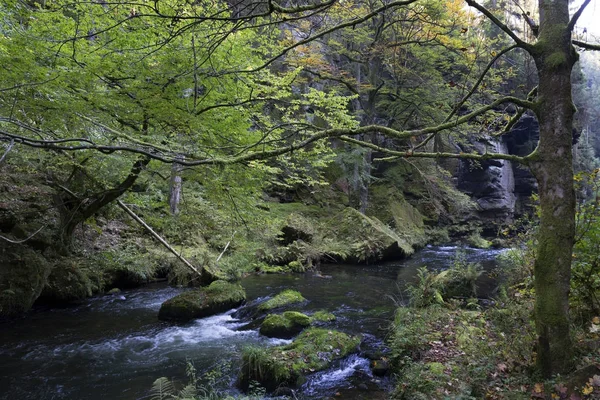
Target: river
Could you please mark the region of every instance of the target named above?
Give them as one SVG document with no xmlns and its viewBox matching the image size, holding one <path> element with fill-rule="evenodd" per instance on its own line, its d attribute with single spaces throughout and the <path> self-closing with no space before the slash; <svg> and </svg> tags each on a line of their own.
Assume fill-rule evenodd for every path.
<svg viewBox="0 0 600 400">
<path fill-rule="evenodd" d="M 0 399 L 77 400 L 128 400 L 147 399 L 153 381 L 162 376 L 185 382 L 186 363 L 192 363 L 200 375 L 212 371 L 213 383 L 219 390 L 236 395 L 235 380 L 238 371 L 241 350 L 248 345 L 271 346 L 287 342 L 259 336 L 257 329 L 242 329 L 250 322 L 243 309 L 268 298 L 287 288 L 297 289 L 308 301 L 300 310 L 309 314 L 318 310 L 328 310 L 338 318 L 328 326 L 350 333 L 363 335 L 362 354 L 351 356 L 328 370 L 312 375 L 296 395 L 298 399 L 323 399 L 341 392 L 345 399 L 374 398 L 374 391 L 385 392 L 390 384 L 389 380 L 373 377 L 363 352 L 386 351 L 384 340 L 395 306 L 403 301 L 402 288 L 414 279 L 418 267 L 425 265 L 441 270 L 451 264 L 457 247 L 430 247 L 419 251 L 408 260 L 372 265 L 323 265 L 321 271 L 325 277 L 313 273 L 284 275 L 255 275 L 241 280 L 247 292 L 248 305 L 236 310 L 183 325 L 170 324 L 157 320 L 157 314 L 162 302 L 185 290 L 154 284 L 119 294 L 93 297 L 71 307 L 36 310 L 21 319 L 0 323 Z M 466 249 L 467 260 L 481 262 L 489 272 L 493 267 L 500 250 L 484 250 Z M 492 281 L 484 278 L 482 293 L 493 289 Z M 365 389 L 371 390 L 364 398 Z"/>
</svg>

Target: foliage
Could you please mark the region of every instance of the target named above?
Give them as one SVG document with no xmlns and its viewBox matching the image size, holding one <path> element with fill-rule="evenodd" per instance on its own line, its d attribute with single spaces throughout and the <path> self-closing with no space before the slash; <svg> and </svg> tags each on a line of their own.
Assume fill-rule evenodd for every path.
<svg viewBox="0 0 600 400">
<path fill-rule="evenodd" d="M 417 270 L 417 283 L 405 287 L 409 297 L 409 304 L 413 307 L 418 308 L 422 308 L 437 304 L 438 305 L 444 304 L 444 300 L 442 294 L 442 288 L 436 274 L 429 271 L 424 265 Z"/>
<path fill-rule="evenodd" d="M 449 297 L 456 297 L 463 296 L 468 297 L 473 296 L 477 297 L 477 281 L 483 273 L 481 264 L 473 262 L 467 262 L 466 255 L 463 251 L 458 250 L 455 254 L 453 262 L 449 268 L 438 275 L 437 277 L 443 289 L 444 294 Z"/>
</svg>

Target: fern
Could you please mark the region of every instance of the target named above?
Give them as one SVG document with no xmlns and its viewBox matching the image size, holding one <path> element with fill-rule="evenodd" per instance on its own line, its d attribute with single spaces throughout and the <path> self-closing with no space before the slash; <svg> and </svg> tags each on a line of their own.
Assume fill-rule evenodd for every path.
<svg viewBox="0 0 600 400">
<path fill-rule="evenodd" d="M 150 400 L 163 400 L 175 397 L 176 390 L 172 381 L 165 377 L 161 377 L 156 379 L 151 388 L 150 393 Z"/>
</svg>

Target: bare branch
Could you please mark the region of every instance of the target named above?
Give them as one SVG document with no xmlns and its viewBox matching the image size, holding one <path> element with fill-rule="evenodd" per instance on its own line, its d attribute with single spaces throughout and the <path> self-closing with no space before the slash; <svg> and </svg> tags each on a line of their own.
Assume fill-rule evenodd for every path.
<svg viewBox="0 0 600 400">
<path fill-rule="evenodd" d="M 41 227 L 36 231 L 32 234 L 26 238 L 21 240 L 13 240 L 1 235 L 0 234 L 0 239 L 1 239 L 10 243 L 15 244 L 20 244 L 25 242 L 31 239 L 36 235 L 43 229 L 49 225 L 47 224 Z"/>
<path fill-rule="evenodd" d="M 512 38 L 515 42 L 517 46 L 527 50 L 528 51 L 532 50 L 532 45 L 524 41 L 517 36 L 507 25 L 503 23 L 492 13 L 486 8 L 480 4 L 473 0 L 465 0 L 468 5 L 476 9 L 482 13 L 497 26 Z"/>
<path fill-rule="evenodd" d="M 577 40 L 572 40 L 572 43 L 575 45 L 579 47 L 587 50 L 600 51 L 600 45 L 596 44 L 592 44 L 590 43 L 584 42 Z"/>
<path fill-rule="evenodd" d="M 585 0 L 574 14 L 568 24 L 567 29 L 569 32 L 573 30 L 577 22 L 584 10 L 589 4 L 592 0 Z"/>
</svg>

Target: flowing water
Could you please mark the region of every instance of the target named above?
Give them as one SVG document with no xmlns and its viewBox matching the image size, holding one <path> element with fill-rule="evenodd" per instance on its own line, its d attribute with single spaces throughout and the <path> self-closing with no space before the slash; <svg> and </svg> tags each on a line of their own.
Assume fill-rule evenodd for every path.
<svg viewBox="0 0 600 400">
<path fill-rule="evenodd" d="M 192 362 L 200 375 L 212 371 L 213 383 L 221 390 L 236 395 L 235 382 L 242 348 L 248 345 L 270 346 L 289 342 L 284 340 L 263 338 L 252 325 L 248 308 L 288 288 L 299 290 L 309 301 L 299 309 L 309 314 L 318 310 L 326 310 L 336 315 L 338 319 L 327 326 L 350 333 L 363 335 L 362 352 L 342 360 L 329 369 L 310 376 L 307 382 L 295 395 L 300 399 L 323 399 L 338 393 L 338 397 L 349 399 L 376 398 L 376 392 L 383 393 L 389 384 L 389 380 L 373 377 L 365 353 L 386 351 L 384 340 L 396 304 L 402 301 L 402 287 L 414 279 L 417 268 L 424 265 L 441 270 L 452 263 L 457 247 L 426 247 L 408 260 L 367 266 L 345 265 L 323 265 L 322 274 L 262 275 L 246 277 L 242 282 L 247 292 L 248 305 L 226 313 L 180 325 L 157 321 L 157 314 L 161 303 L 184 290 L 156 284 L 114 295 L 95 297 L 71 307 L 35 311 L 23 319 L 0 323 L 0 399 L 72 400 L 121 399 L 126 400 L 145 399 L 154 380 L 162 376 L 184 381 L 187 361 Z M 492 268 L 500 251 L 466 249 L 467 260 L 481 262 L 488 271 Z M 491 280 L 483 280 L 483 291 L 488 293 L 494 288 Z"/>
</svg>

